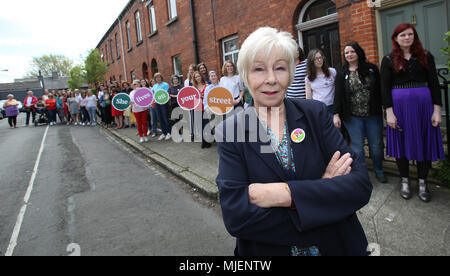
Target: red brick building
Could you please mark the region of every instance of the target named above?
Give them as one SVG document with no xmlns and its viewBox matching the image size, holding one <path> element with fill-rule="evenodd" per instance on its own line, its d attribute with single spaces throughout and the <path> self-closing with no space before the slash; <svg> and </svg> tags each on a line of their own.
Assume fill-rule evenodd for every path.
<svg viewBox="0 0 450 276">
<path fill-rule="evenodd" d="M 442 41 L 445 32 L 450 29 L 450 0 L 130 0 L 124 9 L 101 40 L 97 47 L 109 69 L 105 79 L 112 81 L 128 80 L 152 77 L 154 73 L 159 72 L 167 79 L 174 73 L 185 75 L 190 64 L 204 62 L 209 70 L 220 70 L 225 59 L 237 59 L 239 48 L 250 33 L 262 26 L 270 26 L 291 32 L 302 47 L 306 50 L 319 47 L 323 49 L 334 67 L 342 66 L 342 46 L 353 40 L 358 41 L 365 50 L 369 59 L 376 63 L 391 50 L 390 37 L 394 28 L 400 23 L 407 22 L 415 24 L 423 43 L 436 57 L 439 66 L 445 63 L 438 49 L 447 45 Z"/>
</svg>

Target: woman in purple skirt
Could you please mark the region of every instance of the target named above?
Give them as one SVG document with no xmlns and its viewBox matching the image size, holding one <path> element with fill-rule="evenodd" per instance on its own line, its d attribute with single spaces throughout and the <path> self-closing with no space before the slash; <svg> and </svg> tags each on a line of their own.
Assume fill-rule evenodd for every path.
<svg viewBox="0 0 450 276">
<path fill-rule="evenodd" d="M 404 23 L 397 27 L 392 35 L 393 49 L 392 53 L 384 57 L 381 66 L 381 80 L 383 103 L 386 110 L 387 120 L 387 155 L 396 158 L 398 168 L 402 178 L 400 195 L 405 199 L 412 198 L 409 176 L 409 161 L 413 160 L 417 162 L 418 171 L 419 197 L 422 201 L 427 202 L 431 201 L 431 195 L 427 187 L 426 181 L 431 163 L 445 158 L 439 124 L 442 122 L 441 111 L 442 101 L 434 58 L 428 51 L 424 50 L 416 31 L 411 24 Z"/>
</svg>

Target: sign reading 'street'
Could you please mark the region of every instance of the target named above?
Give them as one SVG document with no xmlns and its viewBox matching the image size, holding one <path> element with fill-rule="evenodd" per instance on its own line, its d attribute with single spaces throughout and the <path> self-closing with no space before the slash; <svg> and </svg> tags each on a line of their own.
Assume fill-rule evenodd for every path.
<svg viewBox="0 0 450 276">
<path fill-rule="evenodd" d="M 136 105 L 142 107 L 147 107 L 151 105 L 153 101 L 153 94 L 151 90 L 147 88 L 143 87 L 145 88 L 141 88 L 134 93 L 134 95 L 133 100 Z"/>
<path fill-rule="evenodd" d="M 130 98 L 128 94 L 124 93 L 120 93 L 115 96 L 112 101 L 112 104 L 115 109 L 119 111 L 123 111 L 127 110 L 130 106 L 131 99 Z"/>
<path fill-rule="evenodd" d="M 169 101 L 170 97 L 168 92 L 164 90 L 158 90 L 154 95 L 155 100 L 157 104 L 163 105 L 167 103 Z"/>
<path fill-rule="evenodd" d="M 207 101 L 209 109 L 215 114 L 221 116 L 221 115 L 225 115 L 232 111 L 233 109 L 233 100 L 234 100 L 231 92 L 225 88 L 221 87 L 216 87 L 209 92 L 207 97 Z"/>
</svg>

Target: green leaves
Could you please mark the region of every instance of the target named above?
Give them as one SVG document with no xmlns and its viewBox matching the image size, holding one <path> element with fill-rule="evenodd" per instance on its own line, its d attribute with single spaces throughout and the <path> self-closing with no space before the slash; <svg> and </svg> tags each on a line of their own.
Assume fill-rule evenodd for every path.
<svg viewBox="0 0 450 276">
<path fill-rule="evenodd" d="M 95 84 L 99 82 L 103 82 L 105 74 L 109 71 L 106 65 L 102 62 L 100 54 L 97 49 L 92 49 L 94 50 L 91 50 L 85 61 L 86 79 L 89 84 Z"/>
<path fill-rule="evenodd" d="M 55 55 L 51 54 L 49 55 L 45 55 L 41 57 L 34 57 L 30 65 L 30 69 L 26 72 L 26 77 L 31 78 L 37 78 L 39 75 L 39 71 L 41 71 L 44 77 L 51 77 L 53 72 L 57 72 L 61 76 L 69 76 L 70 71 L 73 66 L 73 61 L 63 55 Z"/>
</svg>

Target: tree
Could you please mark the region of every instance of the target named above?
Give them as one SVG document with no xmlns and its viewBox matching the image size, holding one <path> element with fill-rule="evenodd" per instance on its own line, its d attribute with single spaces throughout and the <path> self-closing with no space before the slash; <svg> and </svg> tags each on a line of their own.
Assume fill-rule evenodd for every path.
<svg viewBox="0 0 450 276">
<path fill-rule="evenodd" d="M 30 67 L 26 74 L 26 77 L 31 78 L 37 78 L 39 75 L 39 71 L 41 71 L 44 77 L 51 77 L 53 72 L 58 72 L 62 76 L 69 76 L 70 71 L 73 65 L 73 61 L 63 55 L 55 55 L 49 54 L 51 55 L 45 55 L 41 57 L 33 57 Z"/>
<path fill-rule="evenodd" d="M 105 74 L 109 71 L 106 65 L 102 62 L 100 54 L 97 49 L 92 49 L 94 50 L 91 50 L 85 61 L 86 79 L 89 84 L 95 84 L 99 82 L 103 82 L 105 80 L 104 78 Z"/>
<path fill-rule="evenodd" d="M 85 76 L 86 74 L 86 72 L 83 66 L 79 65 L 77 65 L 70 70 L 70 78 L 68 81 L 69 88 L 73 90 L 75 89 L 79 89 L 83 84 L 86 80 Z"/>
</svg>

